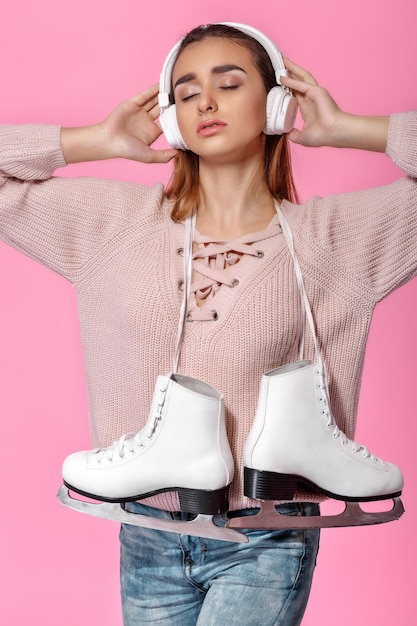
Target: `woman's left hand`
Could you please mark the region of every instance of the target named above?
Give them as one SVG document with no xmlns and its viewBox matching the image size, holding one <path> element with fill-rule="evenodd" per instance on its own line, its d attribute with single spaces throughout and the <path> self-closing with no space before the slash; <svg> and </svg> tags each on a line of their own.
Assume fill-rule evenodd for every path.
<svg viewBox="0 0 417 626">
<path fill-rule="evenodd" d="M 291 141 L 306 146 L 327 146 L 343 148 L 354 148 L 382 152 L 386 149 L 389 121 L 389 117 L 377 117 L 353 115 L 342 111 L 325 88 L 321 87 L 310 73 L 285 57 L 284 62 L 291 75 L 281 77 L 281 83 L 291 89 L 298 102 L 301 115 L 304 123 L 301 129 L 294 128 L 288 135 Z"/>
<path fill-rule="evenodd" d="M 290 71 L 290 76 L 281 78 L 282 84 L 290 88 L 297 100 L 304 124 L 302 129 L 295 129 L 288 134 L 292 142 L 307 146 L 317 146 L 332 145 L 332 137 L 337 134 L 337 129 L 343 113 L 325 88 L 320 87 L 314 77 L 308 71 L 297 65 L 285 57 L 284 60 L 286 68 Z"/>
</svg>

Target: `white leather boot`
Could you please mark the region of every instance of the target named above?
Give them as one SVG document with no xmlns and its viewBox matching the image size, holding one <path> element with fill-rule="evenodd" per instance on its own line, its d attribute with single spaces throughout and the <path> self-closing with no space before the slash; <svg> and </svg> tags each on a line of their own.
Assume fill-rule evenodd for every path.
<svg viewBox="0 0 417 626">
<path fill-rule="evenodd" d="M 335 499 L 360 502 L 392 498 L 400 495 L 403 485 L 403 478 L 399 468 L 376 457 L 363 446 L 348 439 L 335 423 L 329 404 L 326 380 L 322 363 L 314 364 L 305 359 L 273 370 L 264 375 L 261 381 L 260 394 L 255 420 L 246 443 L 244 454 L 245 476 L 245 495 L 259 500 L 292 500 L 297 486 L 308 486 Z"/>
<path fill-rule="evenodd" d="M 65 459 L 62 470 L 65 486 L 74 491 L 101 501 L 118 502 L 138 500 L 159 493 L 178 490 L 181 510 L 192 513 L 202 513 L 211 515 L 227 511 L 229 486 L 233 478 L 234 465 L 226 433 L 223 396 L 210 385 L 186 376 L 172 374 L 158 377 L 150 413 L 145 428 L 138 433 L 124 436 L 107 448 L 74 453 Z"/>
<path fill-rule="evenodd" d="M 331 413 L 325 370 L 320 352 L 313 318 L 300 267 L 295 250 L 292 234 L 285 216 L 276 204 L 276 208 L 287 244 L 294 263 L 294 269 L 300 297 L 301 356 L 304 350 L 305 316 L 314 342 L 316 363 L 304 359 L 272 370 L 262 377 L 258 404 L 254 422 L 246 443 L 244 453 L 244 491 L 246 496 L 261 500 L 292 500 L 298 485 L 306 485 L 335 499 L 357 502 L 396 498 L 401 494 L 403 478 L 399 468 L 376 457 L 366 448 L 351 440 L 339 429 Z"/>
</svg>

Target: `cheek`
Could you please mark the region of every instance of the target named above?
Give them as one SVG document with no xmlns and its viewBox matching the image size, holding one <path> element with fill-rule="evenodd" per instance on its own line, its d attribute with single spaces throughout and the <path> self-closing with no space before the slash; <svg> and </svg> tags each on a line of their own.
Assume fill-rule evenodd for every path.
<svg viewBox="0 0 417 626">
<path fill-rule="evenodd" d="M 266 120 L 266 97 L 261 97 L 255 100 L 248 101 L 245 108 L 245 117 L 247 121 L 249 127 L 253 130 L 261 132 L 265 126 Z"/>
<path fill-rule="evenodd" d="M 176 118 L 178 126 L 182 135 L 185 136 L 189 133 L 190 123 L 190 115 L 187 115 L 184 109 L 181 105 L 176 105 Z M 187 123 L 188 120 L 188 125 Z"/>
</svg>

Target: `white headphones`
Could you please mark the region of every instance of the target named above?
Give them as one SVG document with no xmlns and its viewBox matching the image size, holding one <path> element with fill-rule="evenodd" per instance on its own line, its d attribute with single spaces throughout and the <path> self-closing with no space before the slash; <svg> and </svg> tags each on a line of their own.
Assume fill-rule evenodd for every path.
<svg viewBox="0 0 417 626">
<path fill-rule="evenodd" d="M 296 99 L 288 88 L 281 85 L 280 77 L 289 75 L 280 52 L 273 42 L 260 31 L 247 25 L 231 22 L 221 22 L 220 24 L 233 27 L 252 37 L 262 45 L 269 57 L 275 71 L 277 86 L 273 87 L 267 95 L 265 134 L 272 135 L 279 135 L 289 132 L 294 126 L 298 107 Z M 176 43 L 167 56 L 161 72 L 158 101 L 160 109 L 160 123 L 168 143 L 174 148 L 184 150 L 189 150 L 179 130 L 177 121 L 175 104 L 170 103 L 172 72 L 182 40 Z"/>
</svg>

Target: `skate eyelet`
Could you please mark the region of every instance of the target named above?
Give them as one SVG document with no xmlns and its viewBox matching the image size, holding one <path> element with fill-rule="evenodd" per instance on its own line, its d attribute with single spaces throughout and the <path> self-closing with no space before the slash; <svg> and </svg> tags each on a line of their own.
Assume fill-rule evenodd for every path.
<svg viewBox="0 0 417 626">
<path fill-rule="evenodd" d="M 182 280 L 178 280 L 177 285 L 178 290 L 183 291 L 184 283 L 184 281 Z"/>
<path fill-rule="evenodd" d="M 181 247 L 177 249 L 176 252 L 177 255 L 182 256 L 184 255 L 184 248 Z"/>
<path fill-rule="evenodd" d="M 235 278 L 232 282 L 231 287 L 233 288 L 239 285 L 239 280 Z"/>
<path fill-rule="evenodd" d="M 217 310 L 212 310 L 213 317 L 213 321 L 217 321 L 219 318 L 219 314 Z"/>
<path fill-rule="evenodd" d="M 264 256 L 264 252 L 260 250 L 257 250 L 257 258 L 263 258 Z"/>
</svg>

